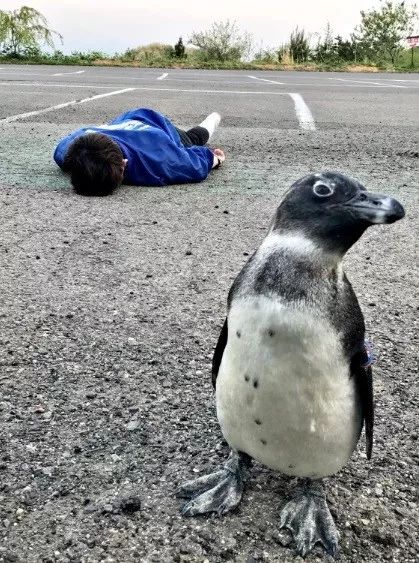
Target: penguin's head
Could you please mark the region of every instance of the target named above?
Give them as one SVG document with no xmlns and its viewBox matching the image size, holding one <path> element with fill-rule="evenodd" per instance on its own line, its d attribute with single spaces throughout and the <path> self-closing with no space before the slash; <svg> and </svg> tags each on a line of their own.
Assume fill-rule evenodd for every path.
<svg viewBox="0 0 419 563">
<path fill-rule="evenodd" d="M 396 199 L 380 194 L 369 192 L 357 181 L 337 172 L 324 172 L 307 176 L 294 183 L 286 194 L 277 211 L 273 226 L 273 230 L 290 231 L 300 231 L 306 236 L 314 240 L 324 249 L 344 254 L 359 238 L 368 227 L 375 224 L 383 224 L 392 223 L 404 217 L 405 212 L 402 206 Z"/>
</svg>

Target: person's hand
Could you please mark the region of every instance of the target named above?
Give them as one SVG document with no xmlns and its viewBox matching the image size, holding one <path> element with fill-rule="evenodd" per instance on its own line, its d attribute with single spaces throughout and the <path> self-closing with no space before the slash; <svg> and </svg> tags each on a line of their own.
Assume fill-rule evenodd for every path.
<svg viewBox="0 0 419 563">
<path fill-rule="evenodd" d="M 224 162 L 226 157 L 225 158 L 225 153 L 220 149 L 219 148 L 215 148 L 213 152 L 221 161 L 222 162 Z"/>
<path fill-rule="evenodd" d="M 214 148 L 213 151 L 214 157 L 213 168 L 217 168 L 218 167 L 224 162 L 226 157 L 225 156 L 224 152 L 220 149 L 218 148 Z"/>
</svg>

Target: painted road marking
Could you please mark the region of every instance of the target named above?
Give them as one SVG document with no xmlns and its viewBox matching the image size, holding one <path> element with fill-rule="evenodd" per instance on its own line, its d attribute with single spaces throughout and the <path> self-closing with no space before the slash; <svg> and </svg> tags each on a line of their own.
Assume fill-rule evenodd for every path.
<svg viewBox="0 0 419 563">
<path fill-rule="evenodd" d="M 75 88 L 106 89 L 115 88 L 115 84 L 107 86 L 86 83 L 82 84 L 75 82 L 68 82 L 64 84 L 52 82 L 42 82 L 40 81 L 24 83 L 12 80 L 8 81 L 3 80 L 0 85 L 5 86 L 13 86 L 17 85 L 24 86 L 56 87 Z M 365 83 L 362 81 L 358 84 L 353 83 L 349 82 L 335 82 L 334 86 L 341 88 L 377 88 L 377 86 Z M 312 86 L 316 88 L 320 88 L 326 83 L 318 82 L 288 82 L 284 83 L 287 87 Z M 393 87 L 412 89 L 417 89 L 416 85 L 411 84 L 403 86 L 379 84 L 378 88 Z M 223 84 L 250 84 L 253 82 L 247 81 L 235 81 L 237 82 L 219 81 Z M 118 78 L 119 82 L 121 78 L 129 80 L 148 80 L 149 78 L 136 77 L 135 78 L 124 76 Z M 213 91 L 217 93 L 235 93 L 235 91 Z M 273 92 L 253 92 L 256 94 L 264 93 L 269 94 L 276 94 Z M 178 79 L 168 78 L 167 81 L 175 81 Z M 327 77 L 328 80 L 345 80 L 343 79 L 334 79 Z M 410 81 L 419 85 L 419 81 L 414 80 Z M 195 83 L 202 82 L 199 80 L 190 80 Z M 189 79 L 179 79 L 179 81 L 185 82 Z M 121 86 L 129 87 L 129 85 L 125 85 L 117 84 Z M 197 92 L 207 92 L 203 90 L 197 90 Z M 254 93 L 251 91 L 241 93 Z M 174 89 L 172 91 L 183 91 Z M 92 75 L 93 78 L 99 75 Z M 207 84 L 208 80 L 203 81 Z M 30 73 L 21 73 L 25 75 Z M 42 73 L 44 77 L 46 75 Z"/>
<path fill-rule="evenodd" d="M 135 90 L 152 91 L 182 92 L 189 93 L 219 94 L 241 94 L 246 95 L 251 94 L 260 95 L 258 94 L 275 95 L 287 95 L 287 92 L 279 92 L 257 91 L 248 91 L 226 90 L 215 90 L 193 89 L 164 88 L 146 87 L 141 87 L 139 86 L 134 88 Z"/>
<path fill-rule="evenodd" d="M 419 84 L 419 80 L 411 79 L 378 79 L 376 80 L 385 81 L 390 81 L 403 82 L 412 82 L 418 84 Z"/>
<path fill-rule="evenodd" d="M 167 71 L 165 74 L 164 72 L 161 76 L 157 77 L 157 80 L 164 80 L 168 75 Z"/>
<path fill-rule="evenodd" d="M 75 75 L 85 73 L 85 70 L 79 70 L 81 71 L 69 72 L 65 72 L 53 74 L 52 76 L 56 76 L 71 75 Z"/>
<path fill-rule="evenodd" d="M 136 86 L 138 87 L 127 87 L 124 91 L 134 90 L 155 91 L 182 92 L 190 93 L 227 94 L 254 94 L 258 95 L 262 94 L 271 95 L 287 95 L 287 92 L 251 91 L 219 90 L 187 89 L 168 88 L 144 87 Z M 73 88 L 105 89 L 110 89 L 114 86 L 99 86 L 95 84 L 74 84 L 70 83 L 64 84 L 59 84 L 48 82 L 14 82 L 0 82 L 0 86 L 29 86 L 48 87 Z"/>
<path fill-rule="evenodd" d="M 49 82 L 20 82 L 14 81 L 12 82 L 0 82 L 0 86 L 31 86 L 59 88 L 77 88 L 100 89 L 111 89 L 115 86 L 103 86 L 92 84 L 91 85 L 87 84 L 86 85 L 69 83 L 64 84 Z"/>
<path fill-rule="evenodd" d="M 377 86 L 383 88 L 407 88 L 407 86 L 391 84 L 381 84 L 378 82 L 369 81 L 363 80 L 345 79 L 341 78 L 334 78 L 328 77 L 329 80 L 334 80 L 353 84 L 351 83 L 361 84 L 366 86 L 371 85 Z"/>
<path fill-rule="evenodd" d="M 39 110 L 24 113 L 15 115 L 0 119 L 0 123 L 8 123 L 16 121 L 24 118 L 42 114 L 59 109 L 61 109 L 73 105 L 77 105 L 81 104 L 97 99 L 120 94 L 130 91 L 135 90 L 135 88 L 127 88 L 125 89 L 111 92 L 100 94 L 79 100 L 75 100 L 52 106 Z"/>
<path fill-rule="evenodd" d="M 255 79 L 253 80 L 258 80 L 274 84 L 284 85 L 285 83 L 283 82 L 275 81 L 267 79 L 257 77 L 249 75 L 248 74 L 248 78 Z"/>
<path fill-rule="evenodd" d="M 85 88 L 94 90 L 99 89 L 113 89 L 115 85 L 106 86 L 94 84 L 82 84 L 69 82 L 64 84 L 52 82 L 29 82 L 7 81 L 1 81 L 0 86 L 35 86 L 43 88 Z M 187 89 L 142 87 L 138 86 L 130 89 L 157 91 L 188 92 L 207 93 L 236 94 L 275 95 L 288 95 L 288 92 L 261 91 L 212 90 Z M 347 83 L 339 83 L 334 86 L 344 88 L 375 88 L 371 85 L 363 85 Z M 307 86 L 322 87 L 317 83 L 290 83 L 285 86 Z M 380 85 L 381 89 L 387 87 L 386 85 Z M 414 88 L 411 86 L 407 86 L 403 88 Z M 123 85 L 128 89 L 129 85 Z"/>
<path fill-rule="evenodd" d="M 293 99 L 295 106 L 296 115 L 302 129 L 312 131 L 316 131 L 315 123 L 312 115 L 309 109 L 301 95 L 297 93 L 289 93 L 289 96 Z"/>
<path fill-rule="evenodd" d="M 27 72 L 22 72 L 12 71 L 8 70 L 0 69 L 1 74 L 11 75 L 26 76 L 48 76 L 44 74 L 46 73 Z"/>
</svg>

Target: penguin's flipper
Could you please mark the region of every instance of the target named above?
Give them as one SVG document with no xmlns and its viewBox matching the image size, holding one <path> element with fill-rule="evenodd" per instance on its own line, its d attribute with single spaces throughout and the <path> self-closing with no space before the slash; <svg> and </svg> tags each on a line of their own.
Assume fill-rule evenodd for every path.
<svg viewBox="0 0 419 563">
<path fill-rule="evenodd" d="M 364 417 L 365 423 L 366 447 L 367 459 L 371 459 L 373 444 L 373 437 L 374 415 L 373 392 L 373 385 L 372 370 L 371 366 L 366 368 L 365 379 L 366 379 L 365 386 L 365 390 L 363 400 Z"/>
<path fill-rule="evenodd" d="M 181 509 L 181 513 L 185 516 L 192 516 L 214 512 L 219 515 L 224 514 L 236 508 L 241 500 L 245 484 L 248 478 L 248 472 L 251 462 L 249 457 L 245 454 L 239 453 L 232 451 L 227 462 L 223 468 L 209 475 L 200 477 L 195 480 L 189 481 L 179 488 L 177 492 L 177 496 L 183 498 L 190 499 Z"/>
<path fill-rule="evenodd" d="M 373 393 L 373 384 L 372 369 L 371 365 L 360 364 L 358 359 L 352 362 L 351 367 L 351 375 L 354 377 L 359 395 L 362 408 L 362 414 L 365 425 L 366 447 L 367 459 L 371 459 L 373 444 L 374 410 Z"/>
<path fill-rule="evenodd" d="M 212 383 L 215 390 L 216 385 L 216 381 L 218 374 L 219 369 L 228 337 L 228 327 L 227 320 L 226 318 L 221 331 L 217 344 L 215 348 L 212 363 Z"/>
<path fill-rule="evenodd" d="M 298 554 L 304 558 L 317 544 L 322 544 L 328 554 L 335 558 L 338 558 L 338 533 L 327 503 L 323 485 L 320 481 L 312 481 L 307 478 L 302 488 L 298 488 L 294 497 L 286 503 L 281 512 L 280 528 L 287 528 L 291 533 L 295 543 Z"/>
</svg>

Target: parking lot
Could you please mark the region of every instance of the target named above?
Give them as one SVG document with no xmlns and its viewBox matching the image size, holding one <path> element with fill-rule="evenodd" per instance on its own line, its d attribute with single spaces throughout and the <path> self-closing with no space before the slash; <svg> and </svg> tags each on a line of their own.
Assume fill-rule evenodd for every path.
<svg viewBox="0 0 419 563">
<path fill-rule="evenodd" d="M 395 225 L 373 227 L 348 255 L 345 267 L 364 311 L 369 335 L 379 357 L 374 373 L 376 400 L 376 438 L 373 459 L 367 463 L 363 439 L 347 468 L 328 482 L 328 498 L 341 536 L 342 562 L 416 561 L 418 524 L 414 473 L 417 465 L 417 338 L 418 278 L 417 274 L 419 78 L 416 74 L 367 74 L 34 66 L 1 66 L 0 71 L 0 219 L 0 561 L 165 562 L 299 562 L 278 529 L 278 511 L 289 490 L 289 480 L 257 465 L 240 510 L 223 518 L 182 519 L 174 492 L 179 483 L 223 462 L 227 451 L 217 423 L 210 380 L 211 357 L 224 317 L 228 289 L 241 267 L 261 241 L 282 194 L 296 179 L 310 172 L 337 170 L 358 178 L 369 189 L 397 197 L 406 208 L 406 218 Z M 55 166 L 51 156 L 58 139 L 84 124 L 101 124 L 133 106 L 153 107 L 169 116 L 179 127 L 192 127 L 214 110 L 224 117 L 212 143 L 225 151 L 228 160 L 202 184 L 152 188 L 124 186 L 108 198 L 84 198 L 73 194 L 67 177 Z M 124 512 L 121 499 L 139 497 L 141 510 Z M 323 558 L 320 549 L 306 559 L 314 562 Z"/>
</svg>

